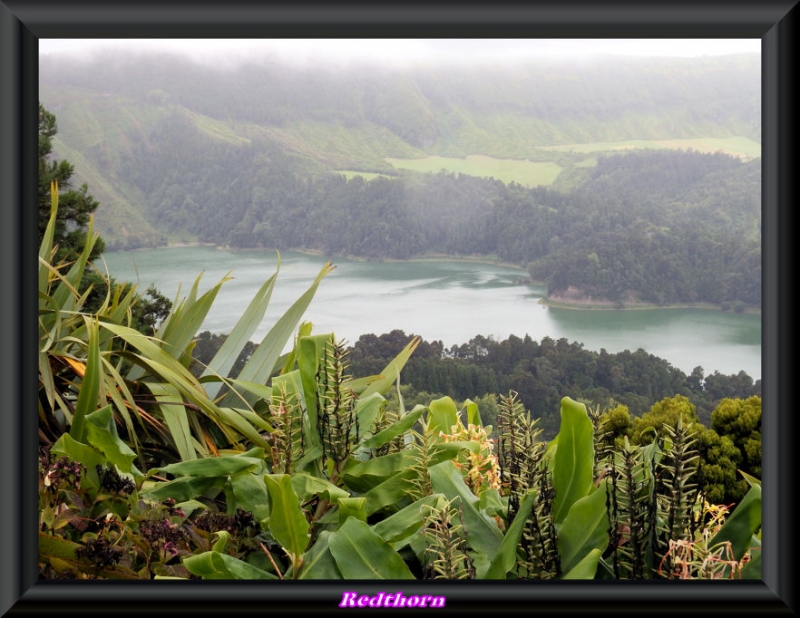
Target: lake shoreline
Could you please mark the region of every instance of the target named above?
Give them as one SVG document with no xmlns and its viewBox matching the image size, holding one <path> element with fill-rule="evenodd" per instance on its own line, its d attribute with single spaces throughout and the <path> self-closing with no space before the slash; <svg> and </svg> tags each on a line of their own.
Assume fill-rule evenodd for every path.
<svg viewBox="0 0 800 618">
<path fill-rule="evenodd" d="M 620 305 L 615 301 L 594 298 L 568 293 L 549 295 L 539 299 L 538 304 L 549 308 L 588 311 L 606 311 L 610 310 L 629 311 L 663 310 L 668 309 L 693 309 L 713 311 L 724 313 L 737 313 L 709 303 L 686 303 L 663 305 L 631 300 Z M 446 262 L 446 261 L 492 265 L 526 272 L 525 268 L 517 264 L 501 261 L 488 256 L 476 255 L 451 256 L 443 253 L 432 253 L 407 259 L 387 258 L 377 259 L 351 255 L 326 256 L 322 250 L 290 248 L 284 251 L 317 257 L 327 257 L 335 262 L 336 258 L 342 258 L 351 261 L 364 263 L 369 262 L 381 263 Z M 202 242 L 172 242 L 157 248 L 177 248 L 209 246 L 221 251 L 238 252 L 249 251 L 278 252 L 273 248 L 240 248 Z M 520 278 L 519 283 L 530 285 L 546 285 L 546 282 L 533 280 L 528 276 Z M 739 313 L 750 315 L 761 315 L 761 309 L 746 308 Z M 153 249 L 153 246 L 141 249 Z"/>
</svg>

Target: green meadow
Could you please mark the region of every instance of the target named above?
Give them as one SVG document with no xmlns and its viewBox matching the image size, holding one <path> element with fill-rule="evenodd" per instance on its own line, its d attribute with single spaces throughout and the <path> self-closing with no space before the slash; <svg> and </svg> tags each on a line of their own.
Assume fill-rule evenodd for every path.
<svg viewBox="0 0 800 618">
<path fill-rule="evenodd" d="M 655 140 L 632 140 L 616 142 L 603 142 L 572 144 L 556 146 L 542 147 L 540 149 L 561 152 L 588 153 L 638 149 L 660 149 L 665 148 L 686 150 L 691 149 L 706 153 L 721 152 L 747 160 L 761 156 L 761 147 L 760 143 L 748 138 L 739 136 L 724 138 L 698 138 Z"/>
<path fill-rule="evenodd" d="M 555 180 L 562 168 L 554 162 L 540 162 L 512 159 L 499 159 L 484 155 L 469 155 L 464 158 L 433 156 L 412 159 L 398 158 L 386 158 L 385 160 L 397 168 L 426 173 L 436 173 L 444 171 L 482 177 L 492 177 L 506 183 L 514 182 L 529 187 L 549 185 Z"/>
</svg>

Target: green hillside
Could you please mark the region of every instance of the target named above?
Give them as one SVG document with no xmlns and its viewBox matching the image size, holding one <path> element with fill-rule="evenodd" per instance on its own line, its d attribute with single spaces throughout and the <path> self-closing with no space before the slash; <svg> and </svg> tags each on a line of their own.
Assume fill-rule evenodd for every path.
<svg viewBox="0 0 800 618">
<path fill-rule="evenodd" d="M 576 187 L 602 153 L 631 149 L 690 149 L 702 152 L 723 152 L 748 160 L 760 155 L 760 57 L 751 55 L 696 59 L 637 59 L 580 64 L 555 63 L 490 69 L 451 68 L 434 70 L 293 68 L 270 61 L 221 71 L 177 57 L 119 55 L 81 64 L 64 58 L 43 58 L 40 67 L 40 100 L 57 116 L 59 131 L 55 154 L 74 163 L 77 176 L 100 202 L 96 223 L 110 249 L 158 244 L 166 241 L 159 205 L 195 194 L 205 178 L 253 185 L 230 187 L 228 198 L 252 203 L 257 182 L 244 179 L 238 172 L 250 168 L 252 178 L 272 174 L 317 175 L 336 172 L 392 175 L 446 171 L 531 186 Z M 185 185 L 177 172 L 184 156 L 207 168 L 192 175 L 194 186 Z M 155 184 L 170 188 L 171 197 L 153 191 Z"/>
</svg>

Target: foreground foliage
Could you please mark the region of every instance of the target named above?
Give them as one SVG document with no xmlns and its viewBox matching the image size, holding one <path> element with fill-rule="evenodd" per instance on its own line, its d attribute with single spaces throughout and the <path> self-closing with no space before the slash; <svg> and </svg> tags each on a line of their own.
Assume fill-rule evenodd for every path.
<svg viewBox="0 0 800 618">
<path fill-rule="evenodd" d="M 57 261 L 52 242 L 58 202 L 54 186 L 51 219 L 40 247 L 39 413 L 40 417 L 39 562 L 41 578 L 116 579 L 607 579 L 760 577 L 760 483 L 747 476 L 750 490 L 730 516 L 708 506 L 694 483 L 697 455 L 693 436 L 686 426 L 664 424 L 647 446 L 609 442 L 601 417 L 570 397 L 561 399 L 559 432 L 547 442 L 514 391 L 500 399 L 496 428 L 483 423 L 478 405 L 469 399 L 461 409 L 447 395 L 406 410 L 400 391 L 400 373 L 420 342 L 414 338 L 378 374 L 359 377 L 350 375 L 345 345 L 332 334 L 314 334 L 301 317 L 331 265 L 324 267 L 307 291 L 278 320 L 234 378 L 230 372 L 263 317 L 278 273 L 269 278 L 199 378 L 191 370 L 193 340 L 224 280 L 201 295 L 198 277 L 186 298 L 177 298 L 154 337 L 131 328 L 133 295 L 109 285 L 105 302 L 93 313 L 83 312 L 79 285 L 93 247 L 91 222 L 85 248 L 73 264 Z M 398 406 L 388 406 L 387 394 L 396 390 Z M 294 334 L 290 353 L 281 353 Z"/>
</svg>

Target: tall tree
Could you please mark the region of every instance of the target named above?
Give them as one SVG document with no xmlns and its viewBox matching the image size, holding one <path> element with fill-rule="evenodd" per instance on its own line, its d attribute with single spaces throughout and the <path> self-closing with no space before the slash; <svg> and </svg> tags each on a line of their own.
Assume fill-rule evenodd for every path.
<svg viewBox="0 0 800 618">
<path fill-rule="evenodd" d="M 77 189 L 71 188 L 71 181 L 75 167 L 66 160 L 56 160 L 53 155 L 53 138 L 57 133 L 58 129 L 55 115 L 44 108 L 40 101 L 39 106 L 38 144 L 38 219 L 39 241 L 40 244 L 50 215 L 51 202 L 50 193 L 51 182 L 56 181 L 59 188 L 59 206 L 55 231 L 54 243 L 59 247 L 56 262 L 61 258 L 68 260 L 76 256 L 84 246 L 87 228 L 91 215 L 100 204 L 88 193 L 88 187 L 85 183 Z M 105 243 L 99 238 L 90 257 L 94 259 L 104 251 Z"/>
</svg>

